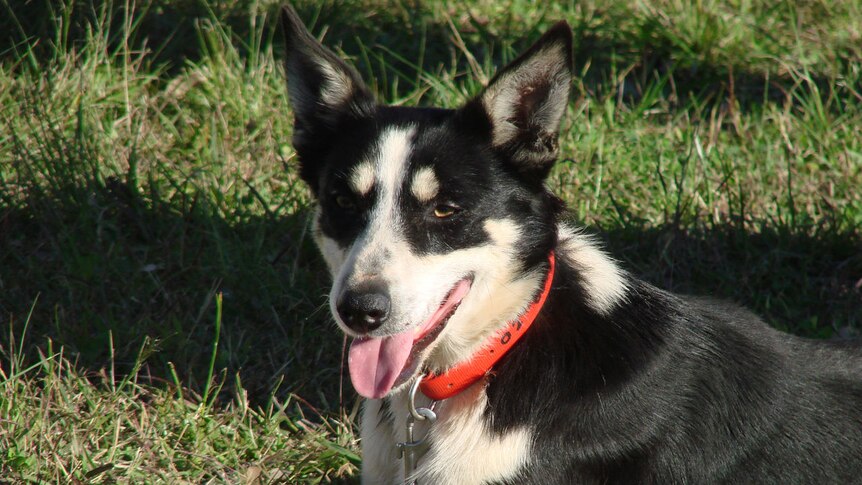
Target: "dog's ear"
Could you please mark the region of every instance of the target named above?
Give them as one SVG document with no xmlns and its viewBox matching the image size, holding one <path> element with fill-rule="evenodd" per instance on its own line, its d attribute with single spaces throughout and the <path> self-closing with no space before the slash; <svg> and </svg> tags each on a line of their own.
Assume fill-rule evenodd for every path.
<svg viewBox="0 0 862 485">
<path fill-rule="evenodd" d="M 349 118 L 359 118 L 369 115 L 374 109 L 375 99 L 356 71 L 314 38 L 306 28 L 292 7 L 286 6 L 282 9 L 281 20 L 285 40 L 286 52 L 285 64 L 288 86 L 288 93 L 295 116 L 293 145 L 298 148 L 306 142 L 309 137 L 321 131 L 333 130 L 342 119 Z"/>
<path fill-rule="evenodd" d="M 492 144 L 512 161 L 519 172 L 543 179 L 555 162 L 558 152 L 558 135 L 560 123 L 569 100 L 572 77 L 572 35 L 570 27 L 565 21 L 561 21 L 548 30 L 535 44 L 496 74 L 487 87 L 473 102 L 478 101 L 488 117 L 492 127 Z"/>
</svg>

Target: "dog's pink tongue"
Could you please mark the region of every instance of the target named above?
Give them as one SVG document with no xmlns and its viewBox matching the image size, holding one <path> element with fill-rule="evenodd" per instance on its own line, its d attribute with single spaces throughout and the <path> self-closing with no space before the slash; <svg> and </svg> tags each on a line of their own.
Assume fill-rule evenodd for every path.
<svg viewBox="0 0 862 485">
<path fill-rule="evenodd" d="M 348 362 L 351 379 L 354 387 L 359 394 L 367 398 L 378 399 L 386 395 L 403 369 L 412 349 L 414 332 L 408 331 L 388 337 L 382 338 L 374 338 L 362 337 L 354 339 L 349 350 Z"/>
</svg>

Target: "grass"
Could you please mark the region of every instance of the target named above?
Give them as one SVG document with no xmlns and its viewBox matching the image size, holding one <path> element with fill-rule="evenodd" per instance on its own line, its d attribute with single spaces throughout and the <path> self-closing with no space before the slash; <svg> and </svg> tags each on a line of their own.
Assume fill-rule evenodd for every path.
<svg viewBox="0 0 862 485">
<path fill-rule="evenodd" d="M 0 464 L 4 478 L 22 482 L 91 483 L 253 483 L 296 483 L 307 480 L 350 475 L 355 471 L 359 458 L 349 448 L 353 447 L 350 424 L 318 414 L 313 422 L 289 411 L 293 403 L 270 396 L 265 407 L 251 405 L 237 373 L 231 399 L 217 404 L 209 386 L 199 396 L 175 381 L 156 386 L 150 373 L 142 369 L 147 353 L 152 352 L 151 341 L 145 340 L 133 369 L 121 377 L 113 367 L 96 371 L 83 371 L 70 361 L 66 350 L 49 341 L 35 362 L 25 367 L 25 358 L 13 348 L 4 353 L 0 388 L 4 449 Z M 209 381 L 224 385 L 224 379 Z M 9 342 L 15 342 L 15 335 L 10 333 Z"/>
<path fill-rule="evenodd" d="M 290 115 L 280 64 L 280 39 L 273 24 L 278 4 L 252 0 L 221 2 L 0 2 L 0 324 L 0 476 L 16 482 L 314 483 L 353 480 L 359 463 L 353 426 L 357 402 L 341 372 L 343 340 L 327 317 L 325 269 L 307 235 L 309 196 L 293 170 Z M 383 99 L 400 104 L 456 105 L 478 91 L 480 83 L 558 18 L 568 19 L 576 36 L 576 88 L 561 138 L 562 158 L 549 183 L 569 204 L 572 217 L 594 228 L 625 267 L 667 289 L 732 298 L 754 309 L 772 325 L 807 337 L 858 336 L 862 301 L 862 72 L 862 12 L 857 2 L 677 1 L 554 2 L 538 8 L 525 0 L 454 2 L 348 0 L 341 3 L 298 1 L 299 13 L 327 43 L 352 60 Z"/>
</svg>

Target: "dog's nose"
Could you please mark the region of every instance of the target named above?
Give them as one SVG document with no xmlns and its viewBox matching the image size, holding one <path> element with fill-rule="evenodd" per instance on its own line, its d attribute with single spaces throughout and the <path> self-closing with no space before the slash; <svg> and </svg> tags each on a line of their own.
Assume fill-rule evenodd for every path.
<svg viewBox="0 0 862 485">
<path fill-rule="evenodd" d="M 365 334 L 378 328 L 387 320 L 390 309 L 390 299 L 385 290 L 378 285 L 372 285 L 359 288 L 355 288 L 344 291 L 337 302 L 336 309 L 343 322 L 354 331 Z"/>
</svg>

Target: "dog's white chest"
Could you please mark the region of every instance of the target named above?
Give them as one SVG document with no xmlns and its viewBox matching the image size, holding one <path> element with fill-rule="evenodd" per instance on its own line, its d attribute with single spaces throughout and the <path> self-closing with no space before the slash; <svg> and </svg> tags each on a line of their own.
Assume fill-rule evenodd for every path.
<svg viewBox="0 0 862 485">
<path fill-rule="evenodd" d="M 529 429 L 517 429 L 501 435 L 488 430 L 483 417 L 487 399 L 484 390 L 484 383 L 480 382 L 458 395 L 439 403 L 436 408 L 438 419 L 432 426 L 421 422 L 416 424 L 414 431 L 416 439 L 426 436 L 430 444 L 428 450 L 418 459 L 416 469 L 410 479 L 415 479 L 418 484 L 463 485 L 488 483 L 514 477 L 529 460 L 531 439 Z M 364 484 L 381 483 L 401 484 L 406 482 L 403 463 L 398 457 L 396 442 L 407 441 L 406 426 L 408 414 L 406 391 L 388 399 L 390 411 L 385 410 L 383 400 L 367 400 L 364 407 L 362 426 L 362 449 L 363 455 L 362 478 Z"/>
</svg>

